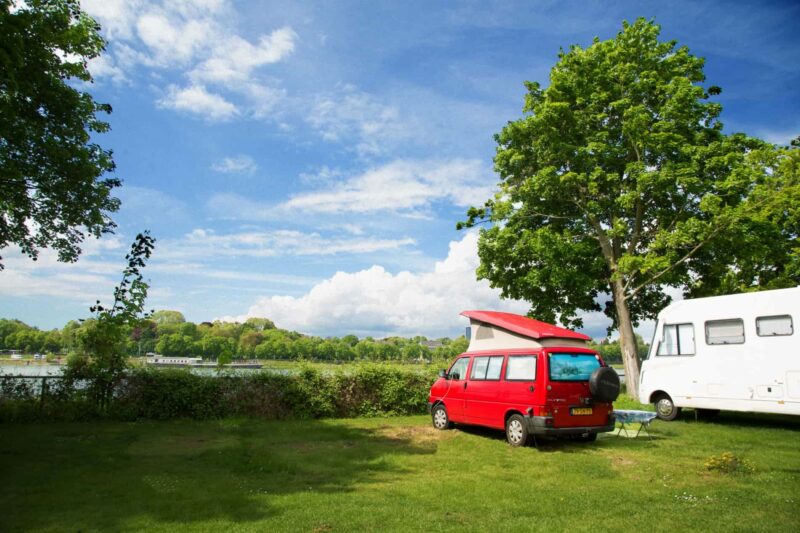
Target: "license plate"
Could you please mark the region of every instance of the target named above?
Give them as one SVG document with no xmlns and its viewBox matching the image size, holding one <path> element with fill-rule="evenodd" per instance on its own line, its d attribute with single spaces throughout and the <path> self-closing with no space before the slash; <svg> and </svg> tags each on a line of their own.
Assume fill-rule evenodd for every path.
<svg viewBox="0 0 800 533">
<path fill-rule="evenodd" d="M 570 411 L 572 416 L 573 415 L 591 415 L 593 412 L 592 408 L 572 408 Z"/>
</svg>

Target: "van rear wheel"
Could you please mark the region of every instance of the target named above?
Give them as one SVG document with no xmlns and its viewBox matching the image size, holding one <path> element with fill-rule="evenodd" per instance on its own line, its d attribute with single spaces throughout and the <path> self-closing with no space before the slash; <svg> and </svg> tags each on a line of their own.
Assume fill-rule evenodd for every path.
<svg viewBox="0 0 800 533">
<path fill-rule="evenodd" d="M 509 444 L 516 447 L 526 445 L 528 438 L 528 429 L 522 416 L 518 414 L 514 414 L 507 419 L 506 426 L 506 437 Z"/>
<path fill-rule="evenodd" d="M 672 421 L 679 415 L 681 408 L 675 406 L 670 396 L 664 393 L 662 393 L 654 399 L 654 404 L 657 415 L 659 419 L 667 421 Z"/>
</svg>

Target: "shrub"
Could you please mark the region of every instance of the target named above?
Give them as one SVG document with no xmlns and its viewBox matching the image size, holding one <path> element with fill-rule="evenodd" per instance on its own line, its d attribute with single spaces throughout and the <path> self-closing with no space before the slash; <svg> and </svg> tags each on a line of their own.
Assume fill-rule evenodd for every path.
<svg viewBox="0 0 800 533">
<path fill-rule="evenodd" d="M 727 474 L 746 474 L 754 472 L 754 466 L 747 460 L 739 457 L 731 452 L 724 452 L 719 456 L 712 456 L 705 462 L 705 468 L 710 471 L 714 471 Z"/>
<path fill-rule="evenodd" d="M 428 393 L 434 375 L 394 369 L 380 365 L 365 365 L 352 372 L 323 373 L 311 367 L 301 367 L 297 373 L 289 375 L 266 372 L 257 372 L 246 374 L 196 375 L 185 369 L 163 369 L 143 368 L 130 370 L 115 385 L 109 402 L 104 409 L 97 408 L 87 393 L 87 383 L 71 379 L 51 380 L 46 402 L 40 406 L 38 390 L 29 384 L 14 384 L 9 380 L 0 382 L 0 420 L 31 420 L 50 419 L 69 420 L 98 418 L 102 417 L 123 420 L 189 418 L 199 419 L 236 416 L 245 416 L 269 419 L 344 417 L 417 414 L 425 412 Z"/>
</svg>

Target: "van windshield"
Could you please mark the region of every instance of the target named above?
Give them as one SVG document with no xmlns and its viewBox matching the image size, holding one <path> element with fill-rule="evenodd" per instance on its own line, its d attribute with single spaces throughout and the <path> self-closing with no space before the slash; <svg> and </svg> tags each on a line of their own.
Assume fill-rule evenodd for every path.
<svg viewBox="0 0 800 533">
<path fill-rule="evenodd" d="M 600 367 L 600 361 L 594 354 L 574 353 L 555 353 L 549 355 L 550 369 L 550 379 L 553 381 L 587 381 L 594 370 Z"/>
</svg>

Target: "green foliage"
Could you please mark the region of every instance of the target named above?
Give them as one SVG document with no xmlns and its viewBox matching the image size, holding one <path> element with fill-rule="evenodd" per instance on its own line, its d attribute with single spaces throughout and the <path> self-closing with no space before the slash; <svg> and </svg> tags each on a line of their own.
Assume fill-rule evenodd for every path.
<svg viewBox="0 0 800 533">
<path fill-rule="evenodd" d="M 158 311 L 148 318 L 142 318 L 134 323 L 121 325 L 126 340 L 117 348 L 127 356 L 141 356 L 152 351 L 167 356 L 200 356 L 225 363 L 237 359 L 303 360 L 342 363 L 356 361 L 390 361 L 414 363 L 434 361 L 446 362 L 467 350 L 468 342 L 463 336 L 455 339 L 438 339 L 443 344 L 433 350 L 421 344 L 425 337 L 406 338 L 396 337 L 378 340 L 367 338 L 359 340 L 355 335 L 325 338 L 309 336 L 277 328 L 268 319 L 251 319 L 242 324 L 218 322 L 197 324 L 185 321 L 179 313 L 171 311 Z M 39 351 L 64 353 L 82 350 L 81 340 L 86 336 L 86 330 L 94 327 L 92 321 L 71 321 L 60 331 L 42 332 L 19 321 L 0 319 L 0 349 L 21 349 L 27 352 Z M 159 324 L 154 319 L 155 315 L 159 315 Z"/>
<path fill-rule="evenodd" d="M 228 416 L 246 416 L 270 419 L 298 418 L 302 419 L 340 417 L 417 414 L 425 412 L 430 385 L 435 377 L 432 371 L 423 373 L 386 368 L 378 365 L 364 365 L 351 372 L 324 373 L 310 366 L 301 367 L 299 372 L 290 375 L 278 374 L 265 371 L 245 374 L 197 375 L 183 369 L 161 369 L 145 368 L 131 369 L 114 381 L 106 404 L 99 405 L 86 395 L 85 385 L 93 386 L 91 381 L 50 379 L 51 389 L 44 411 L 39 407 L 39 393 L 34 380 L 24 382 L 0 377 L 0 421 L 20 421 L 58 419 L 86 419 L 104 417 L 126 420 L 188 418 L 212 418 Z M 77 365 L 88 365 L 85 358 L 78 358 Z M 75 368 L 74 374 L 90 369 Z M 84 372 L 90 378 L 95 374 Z"/>
<path fill-rule="evenodd" d="M 689 296 L 701 296 L 793 287 L 800 284 L 800 244 L 797 239 L 800 232 L 800 146 L 789 148 L 755 150 L 747 155 L 741 179 L 743 187 L 751 187 L 750 192 L 737 209 L 742 215 L 715 239 L 699 251 L 693 260 L 693 269 L 698 273 L 696 282 L 690 287 Z M 752 183 L 748 181 L 747 175 L 759 176 Z"/>
<path fill-rule="evenodd" d="M 632 392 L 636 394 L 638 370 L 633 328 L 640 320 L 653 318 L 668 302 L 663 286 L 685 287 L 687 292 L 716 293 L 753 287 L 764 288 L 799 282 L 796 238 L 798 217 L 796 157 L 743 134 L 724 135 L 718 118 L 722 107 L 709 99 L 721 91 L 716 87 L 704 88 L 703 61 L 673 41 L 661 42 L 659 25 L 640 19 L 624 26 L 616 38 L 562 51 L 545 88 L 536 82 L 528 82 L 523 117 L 507 124 L 496 137 L 495 169 L 501 177 L 500 192 L 482 207 L 469 209 L 463 227 L 487 222 L 480 235 L 478 276 L 500 288 L 504 297 L 527 300 L 532 317 L 576 327 L 583 325 L 579 313 L 603 311 L 619 329 Z M 612 297 L 604 309 L 597 303 L 604 294 Z M 739 240 L 753 230 L 744 247 Z"/>
<path fill-rule="evenodd" d="M 25 254 L 36 260 L 39 249 L 46 247 L 56 250 L 60 261 L 76 261 L 85 233 L 98 237 L 116 227 L 108 214 L 119 209 L 119 200 L 111 196 L 112 189 L 120 185 L 120 179 L 101 177 L 115 168 L 111 151 L 103 149 L 92 140 L 97 134 L 107 132 L 110 126 L 96 116 L 100 113 L 111 113 L 111 106 L 94 102 L 90 94 L 79 89 L 92 81 L 86 63 L 99 55 L 104 47 L 97 23 L 81 10 L 78 0 L 31 0 L 24 2 L 0 1 L 0 145 L 0 250 L 12 244 L 18 245 Z"/>
<path fill-rule="evenodd" d="M 590 348 L 596 350 L 602 357 L 605 362 L 610 363 L 619 363 L 623 362 L 620 341 L 618 338 L 613 340 L 605 339 L 598 343 L 591 340 L 588 344 Z M 649 351 L 649 346 L 639 334 L 635 335 L 637 350 L 637 354 L 640 360 L 645 359 Z"/>
<path fill-rule="evenodd" d="M 61 332 L 57 330 L 47 331 L 41 331 L 17 320 L 10 320 L 0 319 L 0 350 L 20 350 L 26 353 L 51 353 L 60 352 L 65 342 Z"/>
<path fill-rule="evenodd" d="M 138 326 L 145 313 L 144 307 L 148 286 L 144 280 L 141 272 L 152 252 L 155 241 L 147 231 L 136 237 L 126 258 L 128 263 L 124 270 L 121 283 L 115 288 L 113 303 L 109 309 L 101 305 L 99 301 L 89 309 L 96 315 L 93 319 L 86 321 L 77 336 L 78 346 L 78 353 L 69 359 L 64 375 L 66 382 L 70 383 L 80 380 L 89 380 L 85 392 L 89 399 L 101 408 L 105 408 L 110 400 L 113 389 L 122 377 L 127 365 L 126 348 L 126 334 L 129 329 Z"/>
<path fill-rule="evenodd" d="M 153 312 L 149 320 L 160 326 L 171 324 L 181 324 L 185 322 L 185 317 L 181 312 L 172 310 L 160 310 Z"/>
</svg>

